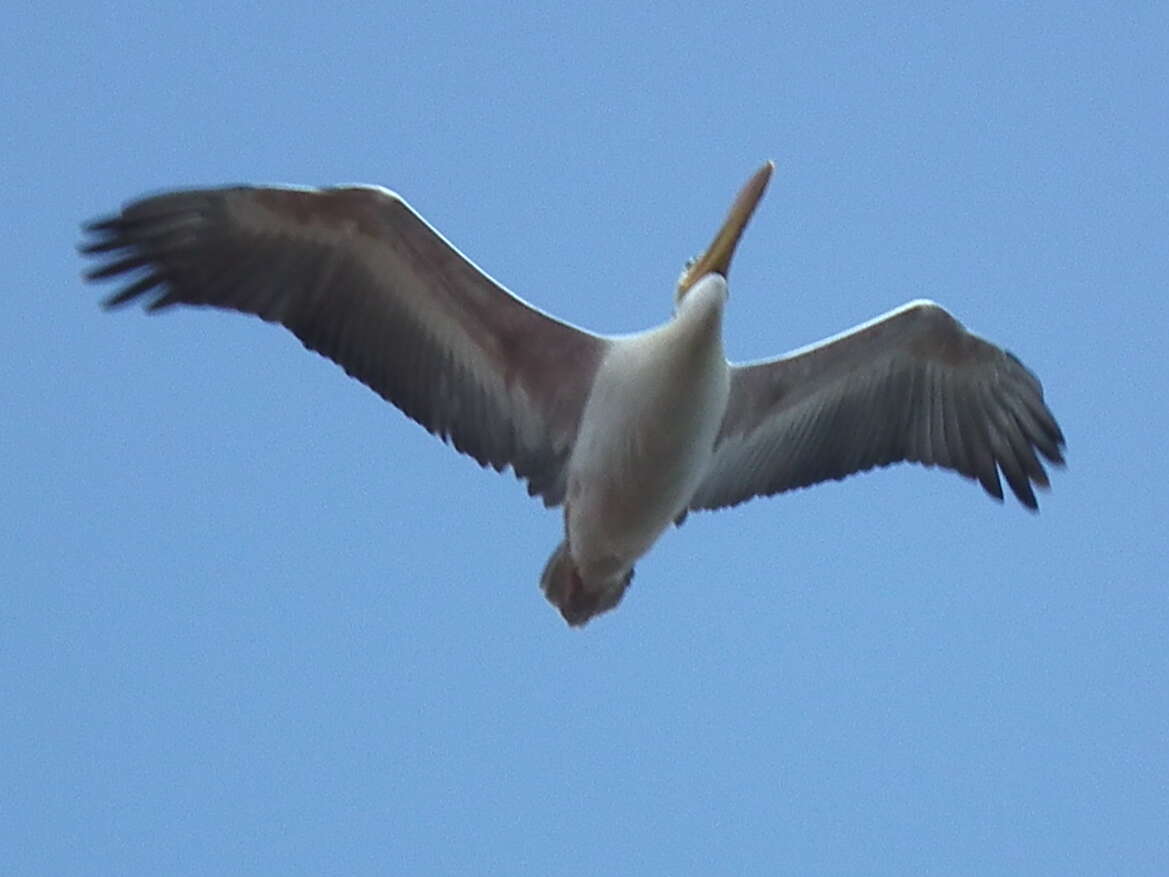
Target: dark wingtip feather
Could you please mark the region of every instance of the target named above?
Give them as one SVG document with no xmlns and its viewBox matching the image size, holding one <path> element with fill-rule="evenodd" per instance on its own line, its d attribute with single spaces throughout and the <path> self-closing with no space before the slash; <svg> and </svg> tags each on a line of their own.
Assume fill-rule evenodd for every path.
<svg viewBox="0 0 1169 877">
<path fill-rule="evenodd" d="M 150 254 L 135 253 L 134 254 L 99 265 L 87 271 L 86 276 L 89 280 L 99 280 L 126 273 L 151 264 L 154 260 Z"/>
<path fill-rule="evenodd" d="M 79 252 L 84 255 L 93 255 L 105 253 L 126 248 L 125 242 L 116 237 L 108 237 L 110 238 L 96 240 L 89 242 L 80 242 L 77 247 Z"/>
<path fill-rule="evenodd" d="M 134 299 L 156 287 L 160 286 L 163 278 L 156 272 L 152 272 L 132 283 L 116 293 L 103 300 L 102 305 L 104 309 L 109 310 L 115 309 L 130 302 Z"/>
<path fill-rule="evenodd" d="M 1015 459 L 1010 460 L 1000 459 L 999 466 L 1010 487 L 1012 492 L 1021 503 L 1032 510 L 1036 510 L 1038 506 L 1036 498 L 1032 489 L 1030 479 L 1022 461 Z"/>
<path fill-rule="evenodd" d="M 1052 445 L 1044 451 L 1045 458 L 1049 460 L 1052 465 L 1063 468 L 1066 464 L 1066 460 L 1064 454 L 1066 450 L 1066 441 L 1060 428 L 1053 420 L 1054 432 Z"/>
<path fill-rule="evenodd" d="M 1016 491 L 1016 495 L 1021 503 L 1030 510 L 1034 512 L 1038 512 L 1038 502 L 1033 490 L 1028 481 L 1025 491 Z"/>
<path fill-rule="evenodd" d="M 998 474 L 997 468 L 992 463 L 991 468 L 984 470 L 979 470 L 977 477 L 978 480 L 987 494 L 1000 503 L 1004 501 L 1004 494 Z"/>
<path fill-rule="evenodd" d="M 105 231 L 116 227 L 122 221 L 121 214 L 106 214 L 83 222 L 82 227 L 83 231 L 89 233 L 96 233 Z"/>
</svg>

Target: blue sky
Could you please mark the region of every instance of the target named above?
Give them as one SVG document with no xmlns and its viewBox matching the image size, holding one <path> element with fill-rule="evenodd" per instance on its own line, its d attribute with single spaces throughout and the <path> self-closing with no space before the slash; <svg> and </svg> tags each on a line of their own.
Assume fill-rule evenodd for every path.
<svg viewBox="0 0 1169 877">
<path fill-rule="evenodd" d="M 280 3 L 194 11 L 180 4 L 40 5 L 10 11 L 0 41 L 5 287 L 0 600 L 0 844 L 12 873 L 897 873 L 1162 874 L 1169 870 L 1169 560 L 1165 469 L 1169 248 L 1168 14 L 1162 4 L 788 5 L 529 5 Z M 156 188 L 229 182 L 380 183 L 396 190 L 487 271 L 542 308 L 600 331 L 634 331 L 666 318 L 680 265 L 706 243 L 740 183 L 767 157 L 778 169 L 736 260 L 725 338 L 732 359 L 756 358 L 808 343 L 917 297 L 932 297 L 1035 369 L 1068 437 L 1068 462 L 1037 515 L 992 501 L 959 477 L 904 466 L 690 520 L 645 558 L 621 609 L 580 631 L 566 629 L 535 583 L 561 526 L 510 477 L 481 472 L 283 332 L 234 314 L 103 312 L 79 277 L 78 222 Z"/>
</svg>

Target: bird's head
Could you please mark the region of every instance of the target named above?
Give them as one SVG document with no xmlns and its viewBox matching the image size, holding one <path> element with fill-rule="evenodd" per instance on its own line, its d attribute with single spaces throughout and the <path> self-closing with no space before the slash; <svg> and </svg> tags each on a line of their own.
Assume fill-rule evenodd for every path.
<svg viewBox="0 0 1169 877">
<path fill-rule="evenodd" d="M 728 215 L 712 242 L 703 254 L 687 261 L 677 284 L 674 304 L 679 305 L 695 284 L 705 276 L 714 273 L 727 277 L 736 246 L 747 224 L 766 189 L 774 168 L 774 163 L 768 160 L 746 183 L 733 203 Z"/>
</svg>

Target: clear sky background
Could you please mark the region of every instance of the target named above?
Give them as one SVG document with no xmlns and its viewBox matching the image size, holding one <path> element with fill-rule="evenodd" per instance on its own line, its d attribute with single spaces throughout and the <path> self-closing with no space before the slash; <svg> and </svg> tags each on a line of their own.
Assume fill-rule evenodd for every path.
<svg viewBox="0 0 1169 877">
<path fill-rule="evenodd" d="M 0 37 L 4 296 L 0 511 L 0 843 L 5 873 L 892 873 L 1169 874 L 1169 555 L 1164 443 L 1168 431 L 1169 15 L 1164 4 L 600 4 L 290 3 L 203 7 L 186 4 L 39 4 L 8 11 Z M 1036 516 L 953 475 L 903 466 L 689 520 L 646 557 L 622 606 L 581 631 L 567 629 L 536 586 L 562 526 L 509 476 L 480 471 L 284 332 L 235 314 L 106 312 L 79 278 L 78 223 L 151 189 L 226 182 L 380 183 L 396 190 L 485 269 L 535 304 L 597 331 L 635 331 L 667 318 L 680 265 L 706 244 L 739 185 L 767 157 L 778 169 L 735 263 L 725 341 L 732 359 L 758 358 L 814 341 L 917 297 L 932 297 L 1035 369 L 1068 437 L 1068 463 Z"/>
</svg>

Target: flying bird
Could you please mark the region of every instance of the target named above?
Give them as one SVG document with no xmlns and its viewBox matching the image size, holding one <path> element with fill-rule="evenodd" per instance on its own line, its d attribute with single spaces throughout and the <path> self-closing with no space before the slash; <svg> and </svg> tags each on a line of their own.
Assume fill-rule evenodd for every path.
<svg viewBox="0 0 1169 877">
<path fill-rule="evenodd" d="M 104 302 L 108 308 L 140 299 L 151 312 L 182 304 L 237 310 L 286 327 L 307 347 L 333 360 L 419 424 L 485 466 L 511 468 L 548 507 L 563 506 L 564 538 L 545 565 L 540 587 L 570 625 L 578 626 L 619 604 L 637 564 L 671 523 L 680 524 L 690 510 L 717 509 L 905 460 L 950 469 L 979 482 L 992 497 L 1003 499 L 1000 473 L 1023 506 L 1037 509 L 1033 487 L 1050 484 L 1040 457 L 1062 465 L 1063 435 L 1044 399 L 1040 382 L 1015 356 L 969 332 L 940 305 L 917 300 L 825 341 L 766 361 L 730 365 L 724 355 L 722 329 L 729 269 L 736 246 L 773 173 L 769 161 L 747 181 L 707 251 L 687 264 L 676 286 L 673 316 L 662 325 L 637 334 L 610 338 L 572 326 L 525 303 L 475 266 L 392 191 L 364 186 L 315 189 L 248 186 L 182 190 L 132 201 L 120 213 L 88 223 L 81 251 L 102 260 L 85 275 L 91 280 L 121 277 L 127 284 Z"/>
</svg>

